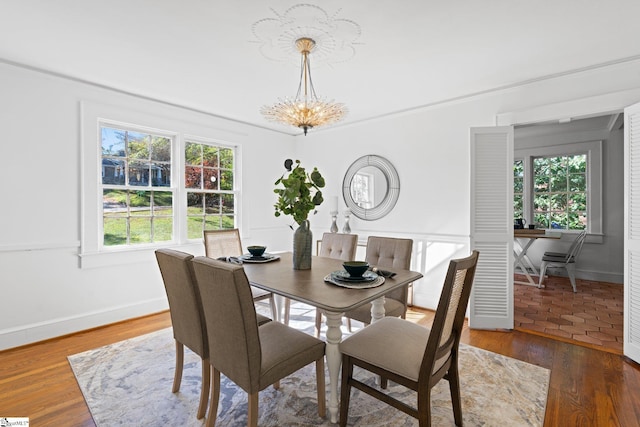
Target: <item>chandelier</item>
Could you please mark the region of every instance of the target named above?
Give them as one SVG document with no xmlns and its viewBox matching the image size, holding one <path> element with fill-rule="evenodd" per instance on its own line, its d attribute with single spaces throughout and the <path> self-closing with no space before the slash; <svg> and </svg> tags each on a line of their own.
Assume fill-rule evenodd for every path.
<svg viewBox="0 0 640 427">
<path fill-rule="evenodd" d="M 337 122 L 345 115 L 347 110 L 344 104 L 331 101 L 325 101 L 317 96 L 312 82 L 309 55 L 315 46 L 315 41 L 307 37 L 296 39 L 296 46 L 301 55 L 301 74 L 297 93 L 294 99 L 287 98 L 278 100 L 274 105 L 262 107 L 261 112 L 268 120 L 294 126 L 303 129 L 306 136 L 308 129 Z"/>
</svg>

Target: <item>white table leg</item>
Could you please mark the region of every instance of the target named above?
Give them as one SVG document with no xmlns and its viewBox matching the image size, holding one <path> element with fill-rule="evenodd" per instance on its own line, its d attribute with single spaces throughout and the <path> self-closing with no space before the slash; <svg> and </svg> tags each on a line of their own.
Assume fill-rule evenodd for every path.
<svg viewBox="0 0 640 427">
<path fill-rule="evenodd" d="M 283 318 L 283 312 L 284 302 L 285 298 L 282 295 L 274 294 L 274 300 L 276 308 L 277 319 L 272 320 L 280 322 Z"/>
<path fill-rule="evenodd" d="M 328 407 L 330 415 L 330 421 L 337 424 L 338 420 L 339 400 L 338 379 L 341 366 L 341 354 L 339 350 L 339 344 L 342 339 L 342 333 L 341 329 L 343 313 L 328 312 L 324 312 L 326 320 L 327 329 L 326 334 L 326 347 L 325 351 L 330 381 L 329 388 L 330 394 Z"/>
<path fill-rule="evenodd" d="M 371 302 L 371 316 L 372 322 L 370 323 L 374 323 L 381 319 L 385 316 L 385 306 L 384 308 L 385 301 L 385 297 L 383 296 Z"/>
</svg>

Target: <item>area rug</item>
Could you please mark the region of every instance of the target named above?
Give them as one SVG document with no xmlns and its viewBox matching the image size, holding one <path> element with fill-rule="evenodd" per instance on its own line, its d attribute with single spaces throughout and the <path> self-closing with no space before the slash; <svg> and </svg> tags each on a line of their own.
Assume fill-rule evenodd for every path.
<svg viewBox="0 0 640 427">
<path fill-rule="evenodd" d="M 178 393 L 171 393 L 175 360 L 175 350 L 172 332 L 170 328 L 71 356 L 69 361 L 97 427 L 124 425 L 129 426 L 201 426 L 205 422 L 195 418 L 199 399 L 201 367 L 199 357 L 186 349 L 182 386 Z M 462 395 L 462 407 L 465 426 L 543 426 L 550 370 L 467 345 L 460 345 L 460 376 Z M 318 417 L 315 382 L 315 366 L 311 365 L 280 381 L 282 386 L 278 391 L 270 387 L 260 392 L 258 425 L 263 426 L 332 426 L 329 420 Z M 349 414 L 349 426 L 417 426 L 416 420 L 358 391 L 353 388 Z M 223 376 L 217 422 L 219 426 L 245 426 L 247 419 L 247 394 Z M 433 426 L 454 425 L 448 382 L 442 381 L 434 388 L 431 401 Z M 388 391 L 414 405 L 416 394 L 390 382 Z M 369 374 L 361 370 L 359 374 L 363 379 Z M 366 379 L 372 384 L 376 379 L 372 376 Z"/>
</svg>

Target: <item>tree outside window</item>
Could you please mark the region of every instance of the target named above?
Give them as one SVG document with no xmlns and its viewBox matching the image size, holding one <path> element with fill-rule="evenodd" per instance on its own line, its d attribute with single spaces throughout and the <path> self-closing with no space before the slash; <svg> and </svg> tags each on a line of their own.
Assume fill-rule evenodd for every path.
<svg viewBox="0 0 640 427">
<path fill-rule="evenodd" d="M 234 149 L 195 142 L 187 142 L 185 148 L 185 187 L 187 191 L 187 238 L 192 239 L 201 238 L 204 229 L 228 229 L 235 228 L 236 206 L 236 196 L 234 192 Z"/>
</svg>

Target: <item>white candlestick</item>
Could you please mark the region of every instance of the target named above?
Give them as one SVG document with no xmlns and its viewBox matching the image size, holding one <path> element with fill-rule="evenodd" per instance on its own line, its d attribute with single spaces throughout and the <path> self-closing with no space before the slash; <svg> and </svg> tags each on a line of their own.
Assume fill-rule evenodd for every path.
<svg viewBox="0 0 640 427">
<path fill-rule="evenodd" d="M 338 210 L 338 198 L 337 196 L 333 196 L 332 198 L 331 196 L 330 208 L 330 212 L 337 212 Z"/>
</svg>

